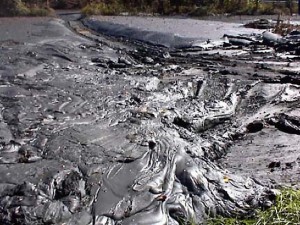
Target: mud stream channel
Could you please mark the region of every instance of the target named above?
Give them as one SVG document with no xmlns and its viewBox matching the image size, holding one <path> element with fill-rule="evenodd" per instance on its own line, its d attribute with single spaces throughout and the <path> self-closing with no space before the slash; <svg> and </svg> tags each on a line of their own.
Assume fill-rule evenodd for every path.
<svg viewBox="0 0 300 225">
<path fill-rule="evenodd" d="M 61 18 L 25 19 L 1 19 L 0 66 L 0 224 L 76 224 L 80 225 L 97 224 L 181 224 L 185 221 L 194 221 L 200 224 L 209 216 L 219 214 L 229 216 L 251 214 L 254 209 L 271 205 L 274 198 L 273 188 L 283 185 L 299 185 L 299 151 L 300 117 L 299 110 L 300 94 L 299 59 L 293 50 L 278 50 L 261 42 L 261 32 L 243 39 L 231 36 L 213 41 L 206 41 L 202 38 L 179 36 L 161 32 L 141 31 L 121 25 L 112 25 L 94 18 L 81 20 L 75 15 L 62 16 Z"/>
</svg>

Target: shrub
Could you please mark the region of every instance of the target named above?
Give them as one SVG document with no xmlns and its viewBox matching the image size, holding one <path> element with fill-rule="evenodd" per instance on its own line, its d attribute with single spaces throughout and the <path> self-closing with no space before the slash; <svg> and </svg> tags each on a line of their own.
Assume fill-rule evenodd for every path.
<svg viewBox="0 0 300 225">
<path fill-rule="evenodd" d="M 175 13 L 180 14 L 189 14 L 193 16 L 205 16 L 215 14 L 222 14 L 226 13 L 239 15 L 242 14 L 252 15 L 257 14 L 289 14 L 292 12 L 296 12 L 296 5 L 291 0 L 283 2 L 278 2 L 268 3 L 257 0 L 203 0 L 199 1 L 169 0 L 155 0 L 151 1 L 147 0 L 107 0 L 103 1 L 99 0 L 94 0 L 92 3 L 83 8 L 82 12 L 87 15 L 95 14 L 110 15 L 118 14 L 123 11 L 125 11 L 131 14 L 136 14 L 140 12 L 164 14 L 166 15 Z M 86 4 L 86 0 L 77 0 L 78 5 Z M 67 0 L 57 0 L 60 2 L 65 4 Z"/>
<path fill-rule="evenodd" d="M 51 14 L 52 13 L 54 12 L 51 9 L 39 7 L 32 7 L 34 8 L 30 8 L 30 10 L 28 14 L 25 15 L 32 16 L 47 16 Z"/>
<path fill-rule="evenodd" d="M 86 0 L 50 0 L 50 5 L 52 8 L 59 9 L 75 9 L 81 8 L 87 5 L 90 1 Z"/>
<path fill-rule="evenodd" d="M 43 7 L 43 5 L 37 6 L 37 5 L 30 7 L 30 6 L 29 2 L 26 6 L 26 2 L 28 2 L 29 1 L 15 0 L 0 0 L 0 16 L 46 16 L 50 14 L 52 12 L 51 9 Z"/>
<path fill-rule="evenodd" d="M 21 0 L 1 0 L 0 3 L 0 16 L 15 16 L 21 13 L 21 14 L 25 14 L 30 11 L 28 9 Z"/>
<path fill-rule="evenodd" d="M 252 0 L 225 0 L 219 1 L 215 0 L 207 1 L 202 0 L 202 4 L 198 6 L 196 10 L 191 11 L 191 15 L 198 16 L 205 16 L 211 14 L 221 14 L 228 13 L 234 15 L 255 15 L 270 14 L 268 15 L 277 14 L 289 14 L 297 12 L 297 5 L 290 0 L 290 4 L 289 1 L 281 2 L 275 2 L 271 3 L 267 2 Z M 192 7 L 189 8 L 192 9 Z"/>
<path fill-rule="evenodd" d="M 124 7 L 120 4 L 118 2 L 114 2 L 110 4 L 106 4 L 102 2 L 98 3 L 92 3 L 86 6 L 82 9 L 82 13 L 85 15 L 115 15 L 119 14 L 123 11 Z"/>
<path fill-rule="evenodd" d="M 53 7 L 57 9 L 64 9 L 68 7 L 67 1 L 65 0 L 58 0 L 51 4 L 51 7 Z"/>
<path fill-rule="evenodd" d="M 192 16 L 198 17 L 207 16 L 209 15 L 209 11 L 207 6 L 202 6 L 198 7 L 192 12 L 189 14 Z"/>
<path fill-rule="evenodd" d="M 15 12 L 15 15 L 18 16 L 25 16 L 30 14 L 30 9 L 21 1 L 17 1 Z"/>
</svg>

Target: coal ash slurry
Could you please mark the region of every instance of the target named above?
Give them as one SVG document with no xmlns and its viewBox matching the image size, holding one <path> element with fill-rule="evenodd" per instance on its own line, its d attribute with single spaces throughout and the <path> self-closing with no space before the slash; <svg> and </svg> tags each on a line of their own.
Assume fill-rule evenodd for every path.
<svg viewBox="0 0 300 225">
<path fill-rule="evenodd" d="M 258 166 L 248 162 L 252 156 L 263 166 L 264 161 L 258 155 L 269 154 L 269 145 L 261 145 L 263 138 L 268 140 L 281 136 L 275 142 L 286 152 L 289 146 L 294 145 L 299 134 L 299 115 L 297 109 L 299 101 L 299 79 L 291 63 L 283 69 L 281 64 L 272 63 L 280 60 L 266 47 L 252 49 L 247 46 L 237 47 L 244 52 L 238 53 L 235 45 L 219 46 L 221 54 L 202 48 L 168 49 L 141 43 L 137 45 L 95 35 L 75 21 L 69 23 L 80 36 L 67 28 L 62 20 L 56 18 L 30 22 L 34 41 L 21 35 L 22 40 L 12 35 L 0 43 L 0 101 L 1 105 L 0 198 L 0 224 L 177 224 L 181 221 L 203 222 L 207 217 L 219 214 L 228 216 L 249 215 L 255 208 L 270 206 L 275 196 L 267 181 L 272 175 L 261 172 L 258 180 L 250 178 L 247 171 Z M 298 171 L 297 160 L 283 162 L 279 159 L 267 163 L 268 169 L 275 171 L 279 182 L 297 182 L 298 177 L 280 180 L 280 174 L 285 172 L 286 177 Z M 12 25 L 24 34 L 29 32 L 25 26 Z M 296 140 L 288 143 L 283 139 L 283 134 Z M 251 146 L 246 142 L 251 137 L 255 138 Z M 256 61 L 268 60 L 264 67 Z M 217 162 L 223 157 L 228 165 Z M 297 154 L 297 149 L 291 149 L 291 156 Z M 235 168 L 237 163 L 243 163 L 239 170 Z M 1 29 L 8 29 L 5 24 L 0 24 Z M 286 170 L 280 170 L 284 164 Z"/>
</svg>

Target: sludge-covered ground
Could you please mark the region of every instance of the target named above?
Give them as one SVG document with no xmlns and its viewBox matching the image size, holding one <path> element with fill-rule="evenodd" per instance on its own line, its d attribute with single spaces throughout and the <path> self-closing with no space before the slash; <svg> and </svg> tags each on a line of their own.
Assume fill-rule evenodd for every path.
<svg viewBox="0 0 300 225">
<path fill-rule="evenodd" d="M 206 217 L 218 214 L 233 216 L 240 214 L 250 215 L 255 208 L 264 208 L 270 206 L 275 197 L 272 189 L 281 184 L 298 185 L 299 127 L 299 85 L 297 43 L 283 42 L 287 47 L 280 51 L 281 41 L 268 33 L 252 37 L 228 36 L 220 41 L 194 42 L 184 48 L 171 48 L 95 35 L 78 21 L 66 16 L 64 21 L 59 19 L 17 20 L 9 23 L 1 22 L 1 30 L 7 31 L 1 43 L 0 65 L 1 137 L 0 168 L 0 224 L 178 224 L 183 220 L 204 223 Z"/>
</svg>

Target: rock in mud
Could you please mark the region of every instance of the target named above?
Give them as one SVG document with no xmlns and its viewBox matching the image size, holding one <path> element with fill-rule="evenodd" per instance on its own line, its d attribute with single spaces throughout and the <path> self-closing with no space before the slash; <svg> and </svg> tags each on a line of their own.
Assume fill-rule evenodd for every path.
<svg viewBox="0 0 300 225">
<path fill-rule="evenodd" d="M 278 129 L 285 132 L 292 134 L 296 134 L 300 135 L 300 118 L 297 116 L 290 116 L 286 114 L 280 114 L 272 118 L 270 118 L 268 122 L 272 125 L 273 125 Z"/>
<path fill-rule="evenodd" d="M 250 123 L 247 125 L 247 131 L 251 133 L 254 133 L 262 130 L 264 126 L 262 122 L 260 121 L 254 121 Z"/>
</svg>

